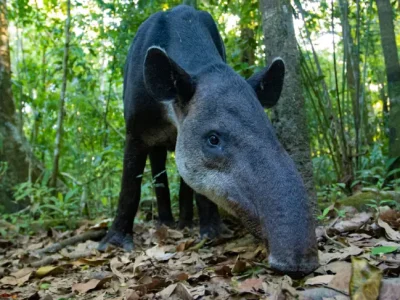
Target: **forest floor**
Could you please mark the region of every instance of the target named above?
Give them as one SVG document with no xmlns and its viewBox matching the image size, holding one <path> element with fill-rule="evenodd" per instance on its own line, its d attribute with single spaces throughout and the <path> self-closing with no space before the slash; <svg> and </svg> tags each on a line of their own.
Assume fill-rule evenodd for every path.
<svg viewBox="0 0 400 300">
<path fill-rule="evenodd" d="M 75 231 L 60 232 L 53 229 L 30 236 L 15 235 L 12 239 L 0 239 L 0 299 L 130 299 L 264 299 L 351 299 L 400 299 L 400 258 L 397 254 L 400 250 L 400 213 L 388 208 L 377 217 L 374 213 L 360 212 L 348 208 L 344 217 L 332 216 L 326 225 L 317 227 L 321 266 L 314 272 L 301 280 L 275 274 L 266 264 L 267 250 L 236 224 L 228 224 L 235 233 L 232 238 L 218 241 L 199 241 L 198 228 L 182 231 L 161 227 L 157 228 L 150 223 L 135 226 L 135 251 L 127 253 L 115 248 L 101 254 L 96 249 L 98 243 L 87 239 L 102 236 L 105 231 L 106 221 L 94 226 L 88 222 Z"/>
</svg>

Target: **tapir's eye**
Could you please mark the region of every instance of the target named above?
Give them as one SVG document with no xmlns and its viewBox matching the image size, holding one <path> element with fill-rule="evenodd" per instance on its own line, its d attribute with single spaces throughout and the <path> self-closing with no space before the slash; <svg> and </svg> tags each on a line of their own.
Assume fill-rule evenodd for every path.
<svg viewBox="0 0 400 300">
<path fill-rule="evenodd" d="M 219 137 L 217 135 L 213 134 L 208 137 L 208 142 L 211 146 L 215 146 L 219 145 L 220 141 Z"/>
</svg>

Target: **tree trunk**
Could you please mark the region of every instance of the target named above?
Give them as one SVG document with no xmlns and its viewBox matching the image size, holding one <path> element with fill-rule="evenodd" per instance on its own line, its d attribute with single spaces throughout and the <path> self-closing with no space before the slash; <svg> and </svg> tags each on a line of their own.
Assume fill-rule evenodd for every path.
<svg viewBox="0 0 400 300">
<path fill-rule="evenodd" d="M 252 74 L 253 76 L 253 69 L 249 68 L 255 65 L 255 53 L 256 43 L 253 30 L 245 25 L 246 24 L 241 24 L 241 35 L 242 55 L 241 59 L 242 63 L 248 64 L 246 69 L 242 71 L 242 74 L 245 78 L 249 78 Z"/>
<path fill-rule="evenodd" d="M 66 90 L 67 86 L 67 82 L 68 60 L 69 54 L 70 32 L 70 28 L 71 16 L 70 12 L 71 8 L 71 4 L 70 0 L 67 0 L 67 16 L 65 26 L 65 42 L 64 46 L 63 67 L 63 78 L 59 106 L 59 110 L 57 124 L 57 129 L 55 147 L 54 152 L 53 169 L 51 179 L 51 186 L 54 187 L 56 186 L 57 178 L 59 170 L 59 162 L 63 131 L 63 123 L 65 111 L 64 112 Z"/>
<path fill-rule="evenodd" d="M 285 62 L 286 70 L 284 86 L 281 97 L 277 105 L 272 111 L 272 121 L 279 139 L 295 162 L 302 176 L 308 192 L 311 204 L 314 211 L 316 208 L 316 194 L 313 177 L 313 169 L 311 160 L 310 149 L 305 109 L 300 76 L 300 63 L 292 16 L 291 6 L 289 0 L 261 0 L 260 5 L 263 21 L 263 30 L 265 38 L 266 57 L 268 61 L 277 56 L 282 57 Z"/>
<path fill-rule="evenodd" d="M 397 159 L 397 163 L 393 164 L 392 168 L 400 167 L 400 67 L 393 21 L 394 17 L 390 0 L 376 0 L 378 10 L 380 29 L 381 42 L 383 50 L 388 87 L 388 93 L 390 101 L 389 122 L 388 120 L 389 132 L 389 158 L 394 160 Z"/>
<path fill-rule="evenodd" d="M 12 202 L 13 196 L 13 192 L 12 188 L 17 184 L 28 180 L 28 176 L 29 164 L 32 163 L 32 179 L 35 180 L 41 174 L 42 170 L 38 162 L 31 157 L 30 148 L 25 138 L 19 131 L 16 111 L 11 88 L 11 71 L 7 19 L 6 0 L 0 0 L 0 212 L 3 208 L 7 212 L 12 212 L 22 208 L 26 205 L 26 202 L 16 203 Z"/>
</svg>

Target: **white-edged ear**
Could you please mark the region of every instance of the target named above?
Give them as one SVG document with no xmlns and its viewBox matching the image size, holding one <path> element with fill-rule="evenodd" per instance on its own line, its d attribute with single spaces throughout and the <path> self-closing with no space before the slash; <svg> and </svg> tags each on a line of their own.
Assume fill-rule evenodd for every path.
<svg viewBox="0 0 400 300">
<path fill-rule="evenodd" d="M 269 108 L 274 106 L 278 102 L 282 89 L 284 80 L 285 70 L 285 65 L 283 59 L 276 57 L 268 67 L 250 77 L 247 81 L 252 87 L 255 91 L 260 102 L 264 107 Z"/>
<path fill-rule="evenodd" d="M 147 51 L 144 63 L 144 80 L 146 88 L 153 98 L 160 101 L 177 100 L 179 105 L 185 105 L 192 97 L 195 91 L 195 85 L 190 75 L 168 56 L 165 50 L 156 46 L 152 46 Z"/>
</svg>

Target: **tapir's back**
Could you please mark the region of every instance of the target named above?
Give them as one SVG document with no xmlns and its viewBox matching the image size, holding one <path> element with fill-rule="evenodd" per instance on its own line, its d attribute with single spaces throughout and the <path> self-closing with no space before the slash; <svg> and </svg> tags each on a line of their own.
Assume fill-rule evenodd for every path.
<svg viewBox="0 0 400 300">
<path fill-rule="evenodd" d="M 194 76 L 203 68 L 210 64 L 218 63 L 225 60 L 225 52 L 223 44 L 212 16 L 206 12 L 196 10 L 190 6 L 180 5 L 169 11 L 156 13 L 151 16 L 140 26 L 131 46 L 129 52 L 125 67 L 124 82 L 124 96 L 125 119 L 132 115 L 143 114 L 143 111 L 148 111 L 150 115 L 146 114 L 147 118 L 156 117 L 160 113 L 158 104 L 153 101 L 145 88 L 143 76 L 143 64 L 148 48 L 152 46 L 158 46 L 166 50 L 169 56 L 190 74 Z"/>
</svg>

